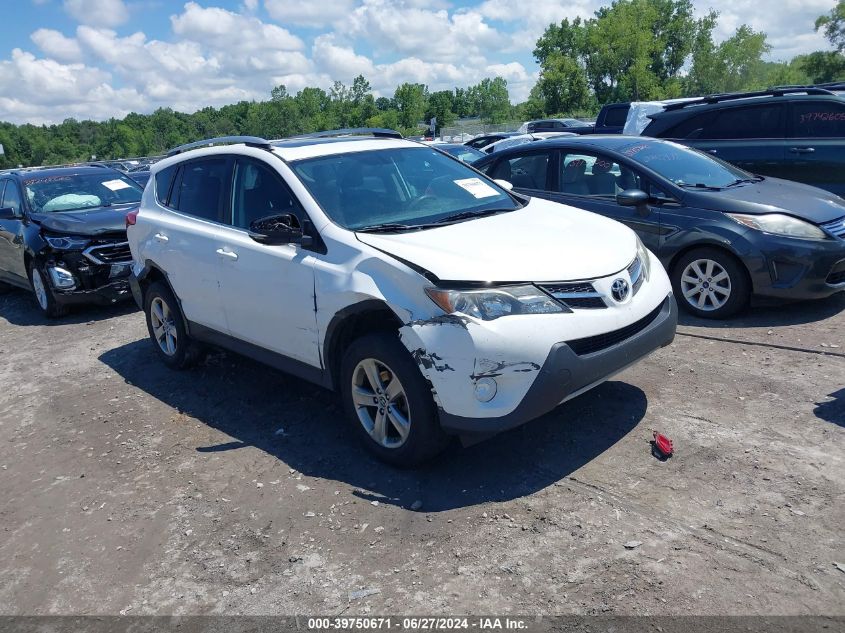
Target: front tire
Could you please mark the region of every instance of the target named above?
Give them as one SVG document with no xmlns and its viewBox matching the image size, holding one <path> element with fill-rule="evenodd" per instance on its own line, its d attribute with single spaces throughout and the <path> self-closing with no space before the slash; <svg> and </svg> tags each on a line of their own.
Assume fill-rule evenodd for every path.
<svg viewBox="0 0 845 633">
<path fill-rule="evenodd" d="M 154 282 L 149 287 L 144 296 L 144 308 L 149 336 L 159 356 L 166 365 L 175 369 L 184 369 L 194 364 L 197 360 L 200 353 L 198 344 L 188 337 L 180 307 L 175 297 L 167 285 L 161 282 Z"/>
<path fill-rule="evenodd" d="M 430 386 L 394 333 L 379 332 L 363 336 L 352 343 L 346 351 L 341 364 L 339 389 L 341 393 L 345 413 L 365 447 L 382 461 L 398 466 L 415 466 L 431 458 L 445 448 L 449 438 L 441 429 Z"/>
<path fill-rule="evenodd" d="M 47 276 L 40 266 L 39 267 L 35 261 L 31 261 L 29 268 L 30 283 L 37 305 L 45 316 L 52 319 L 61 317 L 66 315 L 69 311 L 68 307 L 57 302 L 48 281 Z"/>
<path fill-rule="evenodd" d="M 678 303 L 688 312 L 698 317 L 712 319 L 723 319 L 732 316 L 745 308 L 750 301 L 750 283 L 743 265 L 732 255 L 720 249 L 707 247 L 695 249 L 683 255 L 674 266 L 671 280 Z"/>
</svg>

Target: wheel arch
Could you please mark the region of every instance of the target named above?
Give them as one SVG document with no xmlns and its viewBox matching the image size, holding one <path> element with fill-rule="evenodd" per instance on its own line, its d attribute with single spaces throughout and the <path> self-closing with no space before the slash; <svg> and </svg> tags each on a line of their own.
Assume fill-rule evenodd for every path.
<svg viewBox="0 0 845 633">
<path fill-rule="evenodd" d="M 181 301 L 178 295 L 175 291 L 166 272 L 152 260 L 146 260 L 143 270 L 136 277 L 141 291 L 143 304 L 145 305 L 141 307 L 145 310 L 146 292 L 150 285 L 160 281 L 164 283 L 175 298 L 179 305 L 179 314 L 186 332 L 190 335 L 190 330 L 189 323 L 185 316 Z"/>
<path fill-rule="evenodd" d="M 364 300 L 346 307 L 335 314 L 326 329 L 323 346 L 323 364 L 332 389 L 336 389 L 339 382 L 340 367 L 344 352 L 354 340 L 366 334 L 382 331 L 398 331 L 403 324 L 396 314 L 385 301 L 373 298 Z"/>
<path fill-rule="evenodd" d="M 701 249 L 711 249 L 720 251 L 731 257 L 739 266 L 743 272 L 748 283 L 749 287 L 753 287 L 750 271 L 740 255 L 724 243 L 716 241 L 702 241 L 689 244 L 683 247 L 673 254 L 665 268 L 671 277 L 674 273 L 679 261 L 687 254 L 693 251 Z"/>
</svg>

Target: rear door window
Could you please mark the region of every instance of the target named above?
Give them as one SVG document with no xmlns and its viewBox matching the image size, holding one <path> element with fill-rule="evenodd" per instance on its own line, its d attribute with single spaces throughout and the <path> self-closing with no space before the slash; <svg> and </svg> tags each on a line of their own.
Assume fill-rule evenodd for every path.
<svg viewBox="0 0 845 633">
<path fill-rule="evenodd" d="M 827 101 L 812 102 L 792 103 L 792 136 L 799 138 L 845 138 L 845 105 Z"/>
<path fill-rule="evenodd" d="M 627 117 L 628 109 L 627 107 L 620 107 L 616 108 L 610 108 L 606 113 L 604 124 L 606 126 L 620 127 L 625 125 Z"/>
<path fill-rule="evenodd" d="M 785 126 L 784 107 L 780 104 L 771 104 L 747 107 L 733 107 L 717 111 L 713 119 L 704 128 L 699 138 L 706 139 L 752 139 L 785 138 Z"/>
<path fill-rule="evenodd" d="M 228 186 L 230 170 L 230 162 L 226 157 L 206 159 L 188 162 L 181 166 L 179 175 L 170 196 L 170 206 L 181 212 L 201 219 L 220 222 L 222 217 Z"/>
<path fill-rule="evenodd" d="M 155 177 L 156 197 L 159 203 L 165 206 L 169 206 L 169 198 L 172 181 L 177 169 L 178 165 L 173 165 L 158 172 Z"/>
<path fill-rule="evenodd" d="M 532 152 L 500 160 L 492 171 L 486 171 L 491 178 L 506 180 L 519 189 L 548 190 L 547 182 L 548 166 L 550 158 L 550 152 Z"/>
</svg>

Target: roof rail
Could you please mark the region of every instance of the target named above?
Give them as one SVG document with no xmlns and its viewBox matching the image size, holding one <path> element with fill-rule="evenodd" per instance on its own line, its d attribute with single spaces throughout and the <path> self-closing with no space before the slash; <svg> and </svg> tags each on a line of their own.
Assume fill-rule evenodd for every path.
<svg viewBox="0 0 845 633">
<path fill-rule="evenodd" d="M 670 104 L 664 107 L 664 112 L 682 109 L 690 106 L 706 104 L 711 104 L 754 97 L 773 96 L 782 96 L 788 94 L 802 93 L 810 95 L 831 95 L 835 96 L 835 94 L 829 90 L 822 88 L 809 86 L 795 86 L 793 87 L 779 87 L 766 90 L 746 92 L 715 94 L 687 101 Z"/>
<path fill-rule="evenodd" d="M 243 144 L 264 149 L 270 149 L 271 145 L 269 141 L 259 137 L 249 136 L 222 136 L 189 143 L 179 146 L 168 151 L 166 155 L 168 157 L 176 155 L 192 149 L 209 146 L 223 144 Z"/>
<path fill-rule="evenodd" d="M 346 128 L 342 129 L 330 130 L 300 135 L 294 138 L 326 138 L 346 136 L 372 136 L 378 138 L 403 138 L 402 134 L 392 129 L 382 128 Z"/>
</svg>

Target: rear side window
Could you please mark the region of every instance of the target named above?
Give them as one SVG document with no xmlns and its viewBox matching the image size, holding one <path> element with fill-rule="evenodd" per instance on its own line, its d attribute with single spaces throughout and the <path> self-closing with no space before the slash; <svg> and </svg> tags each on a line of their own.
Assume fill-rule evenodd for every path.
<svg viewBox="0 0 845 633">
<path fill-rule="evenodd" d="M 628 107 L 618 107 L 616 108 L 611 108 L 607 110 L 604 123 L 605 126 L 616 126 L 623 127 L 627 119 Z"/>
<path fill-rule="evenodd" d="M 705 129 L 713 118 L 713 112 L 698 114 L 687 118 L 662 134 L 657 134 L 660 138 L 683 139 L 694 139 L 701 138 Z"/>
<path fill-rule="evenodd" d="M 840 138 L 845 137 L 845 105 L 829 102 L 807 102 L 793 104 L 792 116 L 793 124 L 793 136 L 801 138 Z"/>
<path fill-rule="evenodd" d="M 215 158 L 189 162 L 182 165 L 170 196 L 170 206 L 183 213 L 207 220 L 219 222 L 221 218 L 221 211 L 224 190 L 227 182 L 228 160 L 224 158 Z"/>
<path fill-rule="evenodd" d="M 492 171 L 487 168 L 486 172 L 491 178 L 505 180 L 522 189 L 547 190 L 547 179 L 548 165 L 550 156 L 548 152 L 536 152 L 506 159 L 500 160 Z"/>
<path fill-rule="evenodd" d="M 170 206 L 168 205 L 172 181 L 177 169 L 178 165 L 173 165 L 158 172 L 155 177 L 156 198 L 159 203 L 165 206 Z"/>
<path fill-rule="evenodd" d="M 784 112 L 783 106 L 775 104 L 749 107 L 731 108 L 717 111 L 713 120 L 705 126 L 699 139 L 742 139 L 781 138 L 785 137 Z"/>
</svg>

